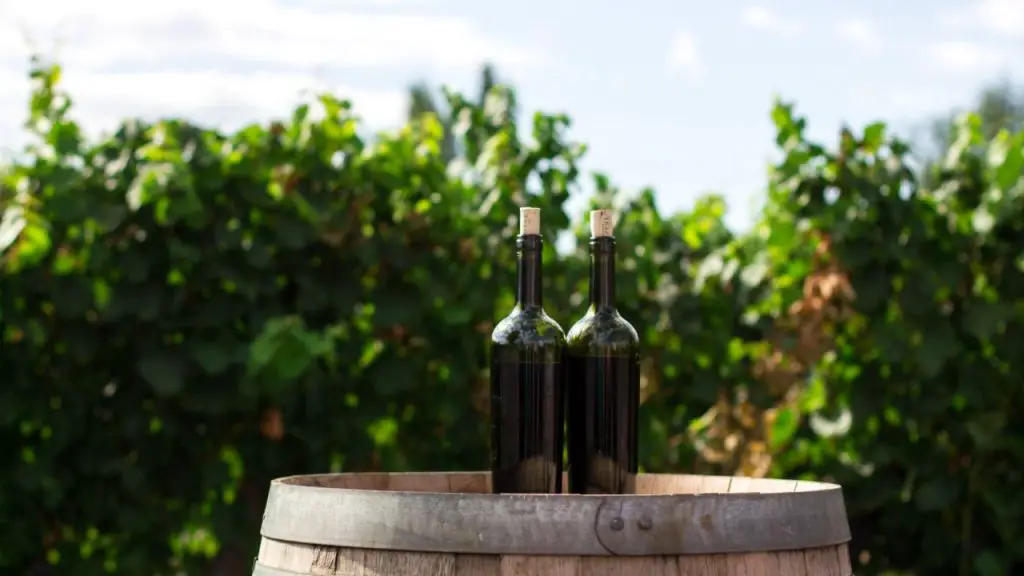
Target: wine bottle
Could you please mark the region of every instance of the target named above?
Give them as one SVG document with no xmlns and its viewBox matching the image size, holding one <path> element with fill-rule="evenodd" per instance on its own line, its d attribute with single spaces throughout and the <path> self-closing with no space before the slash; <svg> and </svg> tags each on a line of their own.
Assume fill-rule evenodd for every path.
<svg viewBox="0 0 1024 576">
<path fill-rule="evenodd" d="M 562 492 L 564 423 L 565 336 L 563 330 L 542 308 L 542 236 L 540 232 L 540 210 L 536 208 L 520 208 L 520 232 L 516 240 L 518 281 L 515 308 L 494 327 L 491 337 L 490 384 L 491 388 L 491 473 L 493 493 L 558 493 Z"/>
<path fill-rule="evenodd" d="M 633 326 L 619 314 L 615 306 L 615 243 L 611 210 L 590 211 L 590 265 L 589 306 L 584 316 L 570 328 L 567 338 L 568 377 L 566 382 L 567 410 L 568 491 L 572 493 L 624 494 L 635 493 L 635 481 L 638 470 L 639 348 L 639 338 Z"/>
</svg>

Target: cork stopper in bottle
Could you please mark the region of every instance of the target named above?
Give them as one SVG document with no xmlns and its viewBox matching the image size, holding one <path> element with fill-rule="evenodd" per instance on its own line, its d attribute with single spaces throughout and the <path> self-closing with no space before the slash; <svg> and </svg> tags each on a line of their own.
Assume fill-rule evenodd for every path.
<svg viewBox="0 0 1024 576">
<path fill-rule="evenodd" d="M 594 210 L 590 212 L 590 229 L 592 238 L 612 237 L 614 228 L 613 218 L 613 214 L 611 210 L 602 210 Z"/>
<path fill-rule="evenodd" d="M 524 207 L 520 208 L 519 231 L 519 235 L 523 236 L 528 235 L 540 235 L 540 208 Z"/>
</svg>

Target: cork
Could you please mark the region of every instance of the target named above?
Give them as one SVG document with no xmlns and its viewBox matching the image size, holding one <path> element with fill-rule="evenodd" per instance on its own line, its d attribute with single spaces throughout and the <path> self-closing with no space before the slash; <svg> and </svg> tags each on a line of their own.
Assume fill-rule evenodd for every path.
<svg viewBox="0 0 1024 576">
<path fill-rule="evenodd" d="M 592 238 L 609 237 L 613 237 L 614 226 L 612 210 L 594 210 L 590 212 L 590 229 Z"/>
<path fill-rule="evenodd" d="M 520 236 L 531 235 L 540 235 L 540 208 L 520 207 L 519 232 Z"/>
</svg>

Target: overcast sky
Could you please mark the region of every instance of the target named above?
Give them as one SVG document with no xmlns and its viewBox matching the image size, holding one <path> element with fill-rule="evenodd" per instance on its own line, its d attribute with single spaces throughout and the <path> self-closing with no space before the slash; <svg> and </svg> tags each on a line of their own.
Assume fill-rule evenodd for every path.
<svg viewBox="0 0 1024 576">
<path fill-rule="evenodd" d="M 0 0 L 0 147 L 16 147 L 24 140 L 19 131 L 25 108 L 26 32 L 43 52 L 56 55 L 65 68 L 66 84 L 76 101 L 76 116 L 91 130 L 109 128 L 126 115 L 179 115 L 228 128 L 250 121 L 286 114 L 305 90 L 331 89 L 352 100 L 371 128 L 387 128 L 401 122 L 406 106 L 405 87 L 417 77 L 474 91 L 481 60 L 490 59 L 516 87 L 526 110 L 566 111 L 576 120 L 572 135 L 592 146 L 585 167 L 604 170 L 626 187 L 654 186 L 665 211 L 686 208 L 704 191 L 720 191 L 730 200 L 730 223 L 744 228 L 758 206 L 773 145 L 768 113 L 774 93 L 796 101 L 799 111 L 809 116 L 812 134 L 831 143 L 842 120 L 857 125 L 883 118 L 905 128 L 936 113 L 967 104 L 984 81 L 1004 75 L 1024 81 L 1024 0 L 869 0 L 838 2 L 803 0 L 692 2 L 661 0 L 521 0 L 514 2 L 455 0 L 182 0 L 154 3 L 120 0 Z"/>
</svg>

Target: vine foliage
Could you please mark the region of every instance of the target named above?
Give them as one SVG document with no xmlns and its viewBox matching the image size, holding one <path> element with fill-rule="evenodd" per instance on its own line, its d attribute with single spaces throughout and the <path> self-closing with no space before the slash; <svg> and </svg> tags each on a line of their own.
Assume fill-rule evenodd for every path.
<svg viewBox="0 0 1024 576">
<path fill-rule="evenodd" d="M 567 115 L 535 113 L 530 127 L 516 124 L 514 91 L 495 85 L 483 106 L 449 92 L 450 124 L 425 114 L 395 132 L 365 137 L 348 102 L 325 94 L 297 107 L 286 120 L 221 133 L 183 120 L 127 121 L 100 139 L 84 138 L 56 67 L 36 59 L 27 128 L 34 140 L 0 177 L 0 340 L 0 569 L 6 574 L 245 574 L 254 551 L 267 483 L 276 476 L 327 471 L 486 469 L 486 336 L 513 301 L 515 213 L 525 203 L 544 209 L 544 235 L 574 234 L 577 249 L 561 254 L 546 244 L 545 307 L 564 325 L 581 311 L 586 291 L 585 228 L 565 206 L 580 191 L 582 145 L 569 139 Z M 605 174 L 594 175 L 591 205 L 619 207 L 619 303 L 644 343 L 641 453 L 643 469 L 829 479 L 843 484 L 854 534 L 852 550 L 859 573 L 1006 574 L 1024 568 L 1024 445 L 1020 431 L 1024 281 L 1024 134 L 1004 132 L 986 140 L 973 115 L 960 118 L 944 161 L 924 178 L 911 168 L 909 149 L 880 123 L 841 133 L 835 147 L 809 141 L 791 105 L 777 101 L 772 111 L 780 158 L 769 174 L 766 206 L 752 231 L 738 236 L 725 227 L 723 199 L 705 196 L 688 212 L 663 214 L 649 189 L 624 195 Z"/>
</svg>

